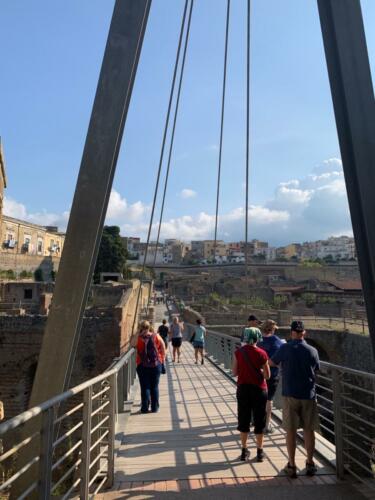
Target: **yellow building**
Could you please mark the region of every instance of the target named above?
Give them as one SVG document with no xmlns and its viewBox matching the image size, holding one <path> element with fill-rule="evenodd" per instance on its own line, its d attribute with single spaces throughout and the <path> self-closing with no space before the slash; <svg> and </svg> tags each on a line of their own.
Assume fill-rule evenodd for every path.
<svg viewBox="0 0 375 500">
<path fill-rule="evenodd" d="M 20 220 L 8 216 L 3 213 L 4 191 L 7 185 L 6 181 L 5 162 L 1 141 L 0 139 L 0 254 L 18 254 L 55 257 L 60 257 L 64 244 L 65 234 L 58 231 L 58 228 L 54 226 L 43 226 Z"/>
<path fill-rule="evenodd" d="M 2 234 L 1 253 L 13 253 L 29 255 L 60 257 L 64 244 L 65 234 L 58 231 L 58 228 L 53 226 L 43 226 L 16 219 L 3 214 L 1 223 L 2 227 L 1 234 Z"/>
</svg>

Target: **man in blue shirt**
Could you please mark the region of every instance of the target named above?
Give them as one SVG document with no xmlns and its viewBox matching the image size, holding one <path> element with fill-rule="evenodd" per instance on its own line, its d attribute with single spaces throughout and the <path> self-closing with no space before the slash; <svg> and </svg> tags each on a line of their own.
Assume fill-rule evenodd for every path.
<svg viewBox="0 0 375 500">
<path fill-rule="evenodd" d="M 270 366 L 276 366 L 281 365 L 282 371 L 283 421 L 283 426 L 287 434 L 286 439 L 289 461 L 285 469 L 290 478 L 297 478 L 295 459 L 297 429 L 303 428 L 306 453 L 307 453 L 306 474 L 310 476 L 314 476 L 317 470 L 313 460 L 315 445 L 315 430 L 319 430 L 319 421 L 316 397 L 316 372 L 319 368 L 319 358 L 317 350 L 304 341 L 305 331 L 303 321 L 293 321 L 291 325 L 291 340 L 280 347 L 270 361 Z"/>
</svg>

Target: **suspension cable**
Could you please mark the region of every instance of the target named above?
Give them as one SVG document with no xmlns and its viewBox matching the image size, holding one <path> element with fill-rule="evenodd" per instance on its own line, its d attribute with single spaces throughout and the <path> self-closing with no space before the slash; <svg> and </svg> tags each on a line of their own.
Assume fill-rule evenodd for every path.
<svg viewBox="0 0 375 500">
<path fill-rule="evenodd" d="M 249 299 L 249 291 L 248 268 L 249 255 L 248 248 L 248 237 L 249 207 L 249 175 L 250 153 L 250 22 L 251 0 L 247 0 L 247 48 L 246 65 L 247 69 L 246 82 L 246 183 L 246 191 L 245 214 L 245 276 L 246 298 L 247 306 Z"/>
<path fill-rule="evenodd" d="M 218 169 L 216 203 L 215 221 L 214 242 L 214 247 L 213 251 L 214 255 L 214 263 L 216 263 L 217 232 L 218 226 L 218 215 L 219 207 L 220 189 L 221 175 L 222 153 L 224 123 L 225 103 L 226 87 L 227 65 L 228 42 L 229 34 L 230 4 L 230 0 L 227 0 L 226 25 L 225 45 L 224 56 L 223 82 L 222 89 L 221 117 L 219 150 Z"/>
<path fill-rule="evenodd" d="M 140 297 L 145 277 L 145 270 L 152 228 L 155 209 L 159 185 L 162 166 L 167 135 L 171 110 L 178 65 L 185 26 L 186 16 L 189 0 L 186 0 L 183 13 L 177 51 L 172 82 L 164 131 L 160 156 L 155 187 L 152 207 L 148 231 L 147 239 L 141 273 L 140 286 L 138 291 L 132 331 L 133 335 L 137 318 L 137 313 L 139 305 Z"/>
<path fill-rule="evenodd" d="M 161 227 L 163 219 L 164 209 L 166 196 L 169 177 L 171 161 L 174 143 L 175 132 L 178 114 L 181 91 L 184 73 L 185 64 L 188 44 L 189 38 L 192 14 L 194 0 L 191 0 L 191 2 L 188 20 L 186 34 L 185 38 L 183 55 L 180 74 L 179 83 L 176 101 L 172 131 L 171 136 L 171 140 L 169 150 L 168 160 L 165 179 L 163 195 L 161 207 L 157 238 L 153 264 L 156 265 L 157 252 L 159 244 L 160 238 Z"/>
</svg>

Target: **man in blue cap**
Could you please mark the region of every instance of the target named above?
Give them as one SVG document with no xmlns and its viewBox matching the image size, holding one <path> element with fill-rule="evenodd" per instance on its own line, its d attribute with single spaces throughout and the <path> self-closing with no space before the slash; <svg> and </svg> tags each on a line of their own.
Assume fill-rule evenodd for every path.
<svg viewBox="0 0 375 500">
<path fill-rule="evenodd" d="M 297 478 L 297 470 L 295 462 L 296 440 L 297 430 L 303 427 L 305 447 L 307 456 L 306 467 L 306 475 L 314 476 L 317 470 L 313 460 L 313 456 L 315 448 L 315 431 L 319 429 L 319 421 L 316 397 L 316 372 L 319 368 L 319 358 L 317 350 L 308 344 L 304 339 L 306 332 L 302 321 L 292 321 L 291 326 L 291 340 L 282 346 L 270 360 L 270 366 L 276 366 L 281 365 L 282 373 L 283 419 L 283 426 L 286 431 L 286 441 L 289 460 L 285 470 L 291 478 Z"/>
</svg>

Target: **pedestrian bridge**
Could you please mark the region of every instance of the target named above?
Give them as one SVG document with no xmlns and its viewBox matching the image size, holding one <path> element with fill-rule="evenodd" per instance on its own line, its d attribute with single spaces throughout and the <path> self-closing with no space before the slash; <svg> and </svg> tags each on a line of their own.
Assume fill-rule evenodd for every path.
<svg viewBox="0 0 375 500">
<path fill-rule="evenodd" d="M 265 437 L 265 462 L 257 463 L 255 459 L 255 443 L 249 462 L 239 462 L 240 446 L 236 417 L 235 385 L 229 370 L 231 358 L 237 342 L 233 337 L 209 331 L 207 337 L 207 359 L 205 365 L 195 365 L 192 346 L 184 341 L 181 363 L 167 362 L 167 373 L 160 378 L 160 411 L 156 414 L 139 414 L 140 396 L 135 377 L 135 358 L 133 349 L 114 363 L 107 372 L 59 396 L 0 425 L 0 436 L 3 440 L 4 450 L 1 460 L 4 472 L 0 493 L 9 494 L 12 490 L 12 498 L 94 498 L 106 500 L 118 498 L 221 498 L 286 498 L 353 499 L 374 498 L 375 488 L 371 467 L 371 453 L 374 437 L 374 398 L 375 376 L 324 364 L 319 379 L 319 404 L 321 413 L 322 433 L 318 440 L 316 458 L 319 473 L 313 478 L 304 475 L 305 454 L 301 440 L 297 452 L 298 480 L 287 479 L 282 470 L 287 461 L 285 438 L 276 409 L 274 419 L 275 433 Z M 30 422 L 34 422 L 31 435 L 24 435 Z"/>
</svg>

